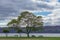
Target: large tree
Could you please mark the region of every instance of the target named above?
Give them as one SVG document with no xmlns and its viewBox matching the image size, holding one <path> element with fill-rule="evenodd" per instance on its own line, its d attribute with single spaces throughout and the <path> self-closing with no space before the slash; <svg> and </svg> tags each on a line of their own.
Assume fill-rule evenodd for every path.
<svg viewBox="0 0 60 40">
<path fill-rule="evenodd" d="M 31 32 L 31 29 L 32 31 L 39 30 L 36 27 L 41 28 L 42 30 L 43 22 L 41 21 L 42 20 L 42 16 L 38 16 L 38 17 L 34 15 L 33 13 L 27 11 L 25 11 L 20 14 L 20 16 L 19 15 L 17 19 L 13 19 L 13 20 L 11 20 L 11 22 L 8 23 L 8 25 L 13 24 L 14 25 L 15 24 L 18 24 L 14 26 L 18 26 L 19 27 L 18 25 L 21 25 L 21 22 L 23 24 L 25 23 L 27 25 L 25 26 L 26 27 L 26 32 L 28 37 L 29 37 L 29 34 Z M 20 26 L 21 27 L 21 26 Z M 18 32 L 19 32 L 19 31 Z"/>
</svg>

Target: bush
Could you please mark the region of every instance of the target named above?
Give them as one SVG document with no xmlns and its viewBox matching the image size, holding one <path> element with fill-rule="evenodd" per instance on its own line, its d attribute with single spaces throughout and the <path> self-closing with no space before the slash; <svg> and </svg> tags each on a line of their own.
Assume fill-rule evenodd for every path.
<svg viewBox="0 0 60 40">
<path fill-rule="evenodd" d="M 18 37 L 18 35 L 13 36 L 16 37 Z"/>
<path fill-rule="evenodd" d="M 44 37 L 41 35 L 37 37 L 42 37 L 40 38 Z"/>
<path fill-rule="evenodd" d="M 32 35 L 32 37 L 37 37 L 34 35 Z"/>
</svg>

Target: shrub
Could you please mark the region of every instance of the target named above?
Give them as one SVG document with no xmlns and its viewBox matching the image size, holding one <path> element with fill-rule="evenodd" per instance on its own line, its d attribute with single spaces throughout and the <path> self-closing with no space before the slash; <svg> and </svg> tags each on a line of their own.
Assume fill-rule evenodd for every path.
<svg viewBox="0 0 60 40">
<path fill-rule="evenodd" d="M 40 38 L 44 37 L 41 35 L 37 37 L 42 37 Z"/>
<path fill-rule="evenodd" d="M 18 37 L 18 35 L 13 36 L 16 37 Z"/>
<path fill-rule="evenodd" d="M 37 37 L 34 35 L 32 35 L 32 37 Z"/>
</svg>

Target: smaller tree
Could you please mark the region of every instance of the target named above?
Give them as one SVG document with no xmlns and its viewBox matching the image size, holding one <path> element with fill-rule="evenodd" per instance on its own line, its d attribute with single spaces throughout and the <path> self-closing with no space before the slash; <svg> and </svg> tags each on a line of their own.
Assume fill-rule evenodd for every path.
<svg viewBox="0 0 60 40">
<path fill-rule="evenodd" d="M 9 33 L 9 30 L 5 29 L 3 29 L 3 32 L 6 33 L 6 37 L 7 37 L 7 33 Z"/>
</svg>

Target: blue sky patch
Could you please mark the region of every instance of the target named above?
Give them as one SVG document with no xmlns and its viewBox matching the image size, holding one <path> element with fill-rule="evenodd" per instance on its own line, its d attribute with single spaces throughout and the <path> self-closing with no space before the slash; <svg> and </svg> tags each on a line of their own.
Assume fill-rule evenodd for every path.
<svg viewBox="0 0 60 40">
<path fill-rule="evenodd" d="M 35 15 L 42 15 L 46 16 L 52 12 L 34 12 Z"/>
<path fill-rule="evenodd" d="M 50 2 L 50 0 L 45 0 L 46 2 Z"/>
<path fill-rule="evenodd" d="M 60 0 L 57 1 L 60 2 Z"/>
</svg>

